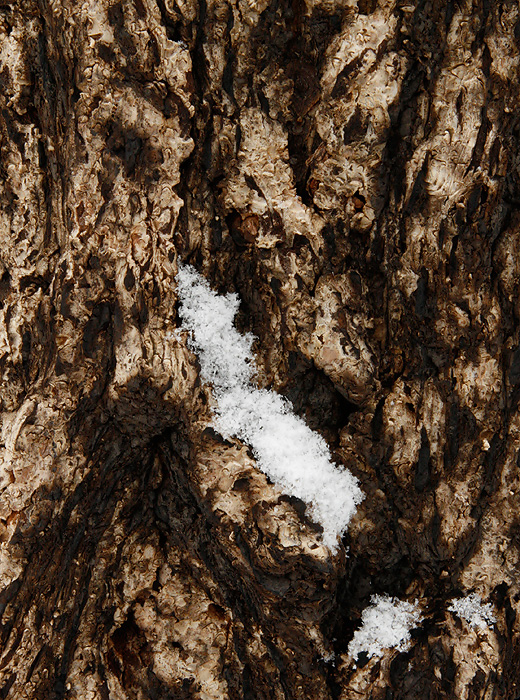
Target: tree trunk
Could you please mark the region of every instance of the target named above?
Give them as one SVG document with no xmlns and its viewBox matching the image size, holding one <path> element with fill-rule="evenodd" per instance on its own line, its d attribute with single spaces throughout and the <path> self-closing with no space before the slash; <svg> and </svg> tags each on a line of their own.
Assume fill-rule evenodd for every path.
<svg viewBox="0 0 520 700">
<path fill-rule="evenodd" d="M 519 10 L 516 2 L 418 1 L 415 6 L 383 0 L 257 0 L 22 0 L 0 6 L 1 150 L 0 351 L 2 430 L 0 486 L 0 697 L 12 699 L 131 700 L 194 698 L 202 700 L 520 698 L 519 585 L 520 290 L 519 141 Z M 321 545 L 319 529 L 306 515 L 304 504 L 287 497 L 258 470 L 247 444 L 224 439 L 211 428 L 211 388 L 200 382 L 197 358 L 178 327 L 175 275 L 179 261 L 192 263 L 219 292 L 237 292 L 241 300 L 238 328 L 254 333 L 259 383 L 289 397 L 297 413 L 326 438 L 336 461 L 356 474 L 366 496 L 335 554 Z M 407 650 L 386 649 L 382 657 L 352 659 L 347 648 L 373 593 L 418 603 L 424 617 Z M 477 630 L 448 610 L 450 600 L 472 592 L 492 604 L 497 623 Z"/>
</svg>

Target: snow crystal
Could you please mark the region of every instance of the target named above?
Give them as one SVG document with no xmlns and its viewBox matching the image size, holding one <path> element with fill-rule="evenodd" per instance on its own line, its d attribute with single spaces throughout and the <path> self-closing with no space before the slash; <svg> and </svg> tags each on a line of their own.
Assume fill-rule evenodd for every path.
<svg viewBox="0 0 520 700">
<path fill-rule="evenodd" d="M 301 418 L 295 415 L 289 402 L 273 391 L 258 389 L 252 383 L 254 376 L 253 336 L 240 334 L 232 324 L 240 303 L 236 294 L 219 295 L 212 291 L 207 281 L 192 266 L 179 266 L 177 285 L 183 329 L 191 334 L 190 347 L 198 354 L 202 379 L 212 384 L 216 402 L 214 426 L 225 438 L 237 438 L 251 445 L 259 468 L 287 494 L 301 499 L 310 506 L 309 516 L 323 527 L 323 543 L 334 550 L 337 546 L 337 537 L 343 533 L 363 496 L 355 477 L 346 469 L 341 470 L 333 463 L 327 443 L 320 435 L 312 431 Z"/>
<path fill-rule="evenodd" d="M 416 605 L 405 601 L 399 601 L 389 596 L 374 595 L 371 599 L 371 605 L 363 611 L 361 627 L 355 633 L 348 647 L 348 652 L 354 658 L 364 651 L 370 658 L 383 655 L 383 650 L 389 648 L 396 648 L 400 651 L 405 651 L 409 644 L 411 630 L 419 625 L 422 618 Z"/>
<path fill-rule="evenodd" d="M 485 629 L 491 624 L 495 623 L 496 619 L 493 613 L 491 603 L 483 604 L 479 596 L 475 593 L 471 593 L 466 597 L 452 600 L 448 610 L 456 614 L 468 622 L 474 629 Z"/>
</svg>

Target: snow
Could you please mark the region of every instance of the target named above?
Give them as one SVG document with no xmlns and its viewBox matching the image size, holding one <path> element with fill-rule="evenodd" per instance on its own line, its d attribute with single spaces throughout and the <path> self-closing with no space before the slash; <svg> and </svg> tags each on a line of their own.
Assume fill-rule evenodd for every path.
<svg viewBox="0 0 520 700">
<path fill-rule="evenodd" d="M 491 603 L 483 604 L 477 593 L 471 593 L 465 597 L 457 599 L 453 599 L 448 610 L 466 621 L 471 626 L 476 629 L 485 629 L 491 624 L 495 623 L 496 619 L 493 613 L 493 609 Z"/>
<path fill-rule="evenodd" d="M 226 438 L 238 438 L 251 446 L 259 468 L 286 494 L 303 500 L 309 507 L 309 516 L 323 527 L 323 543 L 334 551 L 337 547 L 337 538 L 343 534 L 358 505 L 364 497 L 356 479 L 347 469 L 340 469 L 333 463 L 327 443 L 321 436 L 310 429 L 302 419 L 294 414 L 291 404 L 275 392 L 255 387 L 253 383 L 255 366 L 252 348 L 253 336 L 240 334 L 232 324 L 239 305 L 237 294 L 219 295 L 211 289 L 207 281 L 192 266 L 178 266 L 177 283 L 182 329 L 190 332 L 190 348 L 196 352 L 199 358 L 202 379 L 212 385 L 216 405 L 214 411 L 214 427 Z"/>
<path fill-rule="evenodd" d="M 410 631 L 419 625 L 422 618 L 419 610 L 416 605 L 405 601 L 401 601 L 389 596 L 374 595 L 371 599 L 371 605 L 363 611 L 361 627 L 356 631 L 348 647 L 348 652 L 353 658 L 357 658 L 360 653 L 365 652 L 369 658 L 382 656 L 384 649 L 393 648 L 403 651 L 407 649 L 411 638 Z"/>
</svg>

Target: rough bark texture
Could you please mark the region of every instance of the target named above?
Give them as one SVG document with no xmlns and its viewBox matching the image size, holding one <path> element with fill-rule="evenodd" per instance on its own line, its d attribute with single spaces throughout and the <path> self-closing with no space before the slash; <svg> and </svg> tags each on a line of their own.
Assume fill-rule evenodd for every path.
<svg viewBox="0 0 520 700">
<path fill-rule="evenodd" d="M 0 266 L 0 353 L 2 429 L 0 488 L 0 697 L 9 699 L 134 700 L 196 698 L 201 700 L 519 698 L 520 371 L 519 60 L 520 16 L 516 1 L 418 0 L 415 5 L 389 0 L 20 0 L 0 5 Z M 286 498 L 256 470 L 247 445 L 223 441 L 210 427 L 210 390 L 199 382 L 197 362 L 177 328 L 175 275 L 178 259 L 193 263 L 219 291 L 237 291 L 243 301 L 238 324 L 256 335 L 260 382 L 290 397 L 298 413 L 327 438 L 337 460 L 358 476 L 366 496 L 336 556 L 325 549 L 302 504 Z M 372 593 L 388 593 L 421 604 L 425 620 L 409 650 L 355 665 L 345 651 Z M 497 624 L 478 632 L 447 611 L 449 599 L 473 590 L 494 604 Z"/>
</svg>

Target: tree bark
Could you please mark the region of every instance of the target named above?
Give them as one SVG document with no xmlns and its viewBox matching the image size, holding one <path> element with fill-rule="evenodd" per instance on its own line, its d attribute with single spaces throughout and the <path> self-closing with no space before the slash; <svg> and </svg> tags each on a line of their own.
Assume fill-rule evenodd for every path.
<svg viewBox="0 0 520 700">
<path fill-rule="evenodd" d="M 0 6 L 1 149 L 0 350 L 2 428 L 0 490 L 0 698 L 127 700 L 194 698 L 205 700 L 497 698 L 520 699 L 519 598 L 520 277 L 519 156 L 519 10 L 516 2 L 420 0 L 414 5 L 384 0 L 235 0 L 22 0 Z M 336 461 L 356 474 L 366 496 L 336 554 L 325 548 L 302 503 L 287 497 L 257 469 L 247 444 L 223 439 L 211 428 L 211 388 L 200 383 L 197 359 L 178 328 L 175 275 L 179 261 L 192 263 L 219 292 L 237 292 L 241 299 L 238 328 L 254 333 L 260 385 L 287 395 L 300 415 L 327 439 Z M 346 651 L 372 593 L 418 602 L 424 618 L 408 650 L 356 662 Z M 451 599 L 471 592 L 493 604 L 497 623 L 478 631 L 447 610 Z"/>
</svg>

